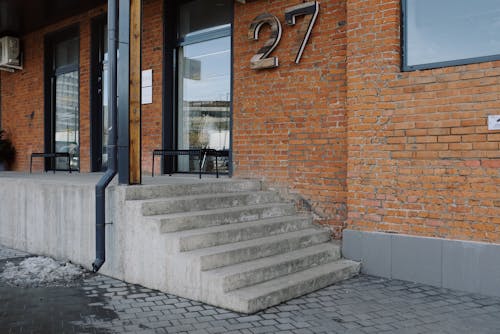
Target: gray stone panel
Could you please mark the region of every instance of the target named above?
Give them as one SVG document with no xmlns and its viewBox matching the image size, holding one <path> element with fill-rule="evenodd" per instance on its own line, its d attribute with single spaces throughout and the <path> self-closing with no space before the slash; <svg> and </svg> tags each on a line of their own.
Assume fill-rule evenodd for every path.
<svg viewBox="0 0 500 334">
<path fill-rule="evenodd" d="M 362 232 L 362 272 L 367 274 L 372 275 L 390 278 L 391 276 L 391 235 L 384 233 L 370 233 Z"/>
<path fill-rule="evenodd" d="M 342 248 L 342 256 L 345 258 L 356 261 L 362 261 L 362 232 L 354 230 L 349 230 L 347 229 L 343 231 Z"/>
<path fill-rule="evenodd" d="M 443 287 L 452 289 L 456 289 L 474 292 L 480 292 L 480 280 L 479 269 L 481 254 L 481 244 L 477 243 L 449 240 L 443 240 Z"/>
<path fill-rule="evenodd" d="M 436 286 L 441 286 L 442 282 L 442 239 L 405 236 L 401 235 L 392 235 L 392 278 L 415 282 L 419 282 Z"/>
<path fill-rule="evenodd" d="M 500 296 L 500 244 L 496 244 L 401 235 L 394 234 L 345 230 L 343 242 L 343 257 L 362 262 L 362 272 L 372 275 L 428 284 L 436 286 L 493 296 Z"/>
<path fill-rule="evenodd" d="M 500 296 L 500 244 L 483 244 L 481 246 L 479 267 L 480 283 L 480 293 L 485 295 L 496 296 Z"/>
</svg>

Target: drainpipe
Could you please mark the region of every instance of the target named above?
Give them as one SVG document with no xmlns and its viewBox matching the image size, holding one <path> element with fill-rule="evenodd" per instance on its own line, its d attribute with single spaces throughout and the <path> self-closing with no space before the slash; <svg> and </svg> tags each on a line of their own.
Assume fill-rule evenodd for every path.
<svg viewBox="0 0 500 334">
<path fill-rule="evenodd" d="M 116 38 L 117 34 L 117 0 L 108 0 L 108 41 L 109 75 L 109 86 L 108 103 L 109 123 L 110 125 L 107 149 L 108 155 L 108 166 L 106 172 L 96 185 L 96 255 L 96 259 L 92 265 L 94 273 L 98 271 L 105 262 L 105 191 L 107 187 L 117 173 L 117 78 L 117 42 Z"/>
</svg>

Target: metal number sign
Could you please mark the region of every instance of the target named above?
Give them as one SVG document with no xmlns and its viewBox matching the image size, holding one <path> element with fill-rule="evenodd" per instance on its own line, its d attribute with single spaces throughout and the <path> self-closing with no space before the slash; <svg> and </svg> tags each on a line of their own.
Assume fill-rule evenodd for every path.
<svg viewBox="0 0 500 334">
<path fill-rule="evenodd" d="M 305 48 L 309 40 L 311 32 L 315 24 L 319 11 L 319 3 L 316 1 L 297 5 L 286 9 L 285 12 L 285 19 L 287 24 L 291 26 L 296 25 L 296 16 L 306 16 L 302 26 L 301 30 L 305 30 L 304 36 L 300 44 L 295 61 L 295 63 L 299 63 Z"/>
<path fill-rule="evenodd" d="M 258 16 L 252 21 L 248 34 L 248 38 L 252 40 L 258 40 L 261 27 L 266 24 L 271 25 L 271 35 L 264 45 L 251 59 L 251 69 L 262 69 L 275 68 L 279 66 L 278 57 L 267 58 L 277 46 L 281 40 L 282 32 L 281 24 L 277 17 L 271 14 L 266 13 Z M 304 35 L 299 42 L 295 63 L 299 63 L 302 57 L 305 48 L 307 44 L 319 13 L 319 4 L 316 0 L 287 8 L 285 11 L 285 19 L 287 24 L 291 26 L 296 25 L 296 18 L 300 16 L 306 16 L 300 31 L 304 31 Z"/>
<path fill-rule="evenodd" d="M 282 33 L 282 28 L 280 22 L 276 16 L 265 13 L 267 14 L 262 14 L 256 17 L 251 24 L 248 35 L 248 38 L 252 40 L 258 40 L 261 27 L 265 24 L 271 25 L 271 36 L 259 50 L 251 59 L 251 68 L 255 69 L 274 68 L 279 66 L 278 57 L 267 58 L 280 42 Z"/>
</svg>

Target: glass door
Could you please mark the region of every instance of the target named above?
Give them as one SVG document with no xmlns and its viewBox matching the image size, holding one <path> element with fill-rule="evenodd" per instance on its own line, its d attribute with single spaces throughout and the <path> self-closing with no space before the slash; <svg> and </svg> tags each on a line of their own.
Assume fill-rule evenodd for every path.
<svg viewBox="0 0 500 334">
<path fill-rule="evenodd" d="M 182 73 L 179 77 L 178 120 L 178 149 L 205 149 L 228 150 L 230 142 L 230 108 L 231 98 L 230 87 L 231 73 L 230 69 L 231 59 L 231 37 L 223 37 L 180 47 L 179 53 L 179 68 Z M 198 171 L 199 166 L 199 158 L 195 156 L 187 157 L 179 157 L 178 170 L 182 172 Z M 205 155 L 202 162 L 203 171 L 210 172 L 215 172 L 214 157 Z M 220 159 L 219 172 L 227 172 L 227 156 Z"/>
<path fill-rule="evenodd" d="M 177 97 L 176 140 L 178 149 L 214 149 L 220 151 L 222 157 L 218 157 L 218 164 L 219 172 L 228 172 L 231 129 L 230 125 L 231 113 L 231 35 L 232 1 L 224 0 L 198 0 L 187 2 L 179 7 L 179 19 L 177 57 L 177 71 L 178 75 L 177 90 Z M 177 172 L 197 172 L 200 164 L 199 156 L 179 156 L 177 162 Z M 201 165 L 204 172 L 215 172 L 215 156 L 209 155 L 202 157 Z"/>
<path fill-rule="evenodd" d="M 65 73 L 59 74 L 55 76 L 55 88 L 56 92 L 55 109 L 55 152 L 68 152 L 71 156 L 71 169 L 79 169 L 79 91 L 78 87 L 79 75 L 77 70 Z M 56 169 L 67 170 L 67 162 L 66 158 L 56 158 Z"/>
<path fill-rule="evenodd" d="M 80 126 L 79 97 L 79 39 L 76 37 L 57 41 L 53 46 L 53 56 L 52 91 L 53 135 L 52 139 L 54 152 L 69 152 L 71 159 L 71 169 L 78 170 L 80 166 L 79 151 L 79 144 L 80 140 L 79 131 Z M 55 162 L 55 168 L 59 170 L 68 170 L 67 158 L 57 158 Z"/>
</svg>

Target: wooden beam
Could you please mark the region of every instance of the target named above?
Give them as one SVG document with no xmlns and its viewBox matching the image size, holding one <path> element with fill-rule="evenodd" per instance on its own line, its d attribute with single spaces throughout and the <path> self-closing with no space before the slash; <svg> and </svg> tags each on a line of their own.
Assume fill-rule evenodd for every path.
<svg viewBox="0 0 500 334">
<path fill-rule="evenodd" d="M 129 178 L 129 185 L 141 184 L 142 180 L 141 159 L 141 43 L 142 21 L 142 0 L 130 0 L 130 75 L 129 118 L 130 147 L 129 160 L 130 171 Z"/>
</svg>

